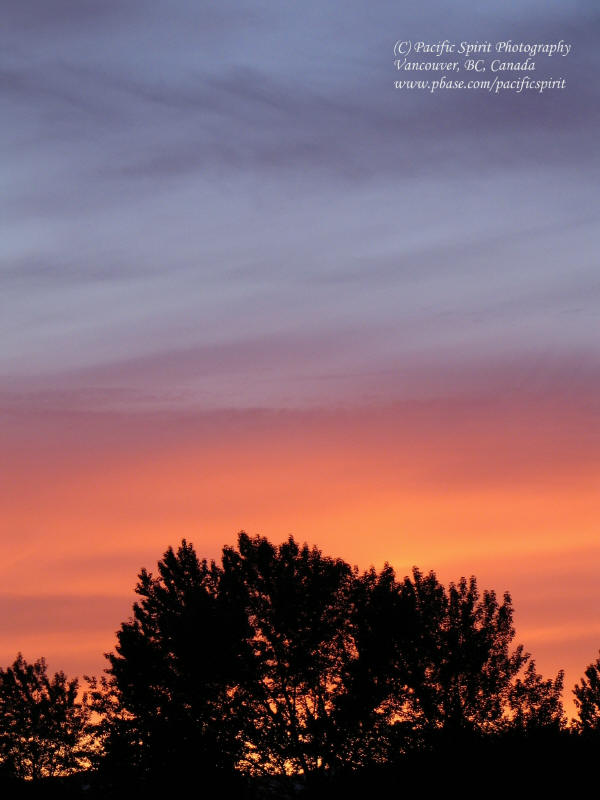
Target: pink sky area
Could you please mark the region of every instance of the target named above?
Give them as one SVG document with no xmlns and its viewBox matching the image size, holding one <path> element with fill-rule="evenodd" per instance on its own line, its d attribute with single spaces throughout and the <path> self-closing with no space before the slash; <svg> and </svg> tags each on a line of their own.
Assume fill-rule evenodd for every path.
<svg viewBox="0 0 600 800">
<path fill-rule="evenodd" d="M 27 402 L 6 399 L 4 496 L 0 658 L 6 664 L 21 650 L 29 660 L 45 654 L 52 668 L 75 673 L 98 673 L 104 666 L 102 653 L 112 648 L 118 624 L 129 616 L 137 572 L 142 565 L 152 569 L 167 546 L 188 537 L 202 556 L 218 558 L 221 546 L 234 542 L 240 528 L 280 541 L 291 534 L 362 567 L 390 562 L 404 575 L 414 565 L 435 570 L 444 582 L 474 573 L 483 587 L 511 591 L 516 611 L 517 636 L 547 676 L 565 667 L 568 691 L 600 649 L 600 547 L 597 530 L 599 440 L 594 421 L 594 380 L 586 373 L 549 393 L 543 387 L 518 393 L 503 373 L 483 389 L 474 378 L 450 396 L 324 409 L 204 411 L 177 408 L 148 410 L 84 409 L 75 397 L 38 394 Z"/>
</svg>

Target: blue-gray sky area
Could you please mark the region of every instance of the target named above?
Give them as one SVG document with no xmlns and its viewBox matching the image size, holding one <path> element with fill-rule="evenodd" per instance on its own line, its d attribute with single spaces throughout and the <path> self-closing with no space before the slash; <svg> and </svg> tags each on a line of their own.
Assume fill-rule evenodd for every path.
<svg viewBox="0 0 600 800">
<path fill-rule="evenodd" d="M 3 331 L 0 370 L 14 391 L 48 391 L 64 386 L 124 402 L 182 402 L 209 406 L 286 406 L 378 397 L 402 391 L 402 378 L 452 365 L 533 362 L 537 370 L 594 361 L 598 322 L 598 14 L 592 2 L 429 2 L 413 8 L 402 2 L 288 3 L 79 2 L 33 0 L 5 5 L 2 38 L 3 233 L 0 245 Z M 572 43 L 570 56 L 538 59 L 543 76 L 568 78 L 565 90 L 540 94 L 394 91 L 393 46 L 398 38 Z"/>
</svg>

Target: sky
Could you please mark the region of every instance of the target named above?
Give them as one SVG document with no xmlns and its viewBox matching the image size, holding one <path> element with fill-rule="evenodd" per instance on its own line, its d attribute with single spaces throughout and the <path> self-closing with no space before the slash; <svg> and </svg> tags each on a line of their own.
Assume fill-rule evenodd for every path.
<svg viewBox="0 0 600 800">
<path fill-rule="evenodd" d="M 444 582 L 475 573 L 482 587 L 512 592 L 518 636 L 546 675 L 566 667 L 568 691 L 600 649 L 600 540 L 598 528 L 600 437 L 598 125 L 599 13 L 593 1 L 429 0 L 416 6 L 380 0 L 289 3 L 243 2 L 7 0 L 1 37 L 0 423 L 1 459 L 0 664 L 9 664 L 19 651 L 73 674 L 100 672 L 119 626 L 130 614 L 136 575 L 186 536 L 202 556 L 216 557 L 241 529 L 280 541 L 292 534 L 364 568 L 389 562 L 403 575 L 414 565 L 435 570 Z M 566 78 L 566 89 L 542 94 L 394 91 L 393 42 L 404 40 L 570 42 L 570 56 L 538 59 L 545 76 Z"/>
</svg>

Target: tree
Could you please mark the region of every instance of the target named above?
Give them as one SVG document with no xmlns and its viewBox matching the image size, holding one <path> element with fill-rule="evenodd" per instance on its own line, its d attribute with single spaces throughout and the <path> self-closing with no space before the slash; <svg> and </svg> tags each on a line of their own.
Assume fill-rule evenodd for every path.
<svg viewBox="0 0 600 800">
<path fill-rule="evenodd" d="M 92 747 L 89 724 L 90 712 L 85 702 L 78 699 L 78 679 L 68 680 L 64 672 L 58 672 L 49 678 L 45 661 L 42 657 L 30 665 L 19 653 L 14 663 L 5 670 L 0 670 L 0 760 L 8 773 L 23 779 L 36 779 L 70 774 L 87 767 Z"/>
<path fill-rule="evenodd" d="M 109 764 L 115 769 L 135 774 L 140 779 L 154 779 L 156 775 L 182 780 L 201 769 L 208 775 L 218 770 L 230 770 L 237 760 L 240 747 L 237 731 L 231 724 L 231 709 L 237 687 L 243 682 L 244 650 L 247 623 L 240 609 L 231 603 L 226 592 L 220 589 L 222 571 L 213 562 L 199 561 L 192 546 L 184 540 L 176 553 L 169 547 L 159 564 L 156 578 L 143 568 L 135 591 L 142 599 L 134 604 L 132 618 L 120 626 L 116 653 L 107 654 L 110 663 L 107 679 L 94 686 L 95 709 L 103 714 L 100 731 Z"/>
<path fill-rule="evenodd" d="M 596 661 L 589 665 L 579 683 L 574 687 L 573 691 L 579 718 L 578 727 L 585 734 L 600 732 L 600 656 Z"/>
<path fill-rule="evenodd" d="M 509 594 L 505 593 L 502 604 L 498 602 L 495 592 L 486 590 L 480 595 L 475 577 L 463 578 L 457 584 L 451 583 L 447 591 L 432 572 L 425 576 L 414 568 L 412 581 L 406 578 L 402 589 L 411 599 L 414 608 L 416 640 L 411 647 L 406 648 L 401 667 L 401 675 L 405 676 L 411 700 L 407 710 L 428 731 L 492 733 L 502 725 L 512 682 L 528 659 L 521 644 L 510 650 L 514 636 L 512 601 Z"/>
<path fill-rule="evenodd" d="M 347 697 L 348 714 L 355 713 L 354 727 L 365 731 L 364 721 L 369 719 L 374 737 L 372 754 L 378 750 L 387 761 L 396 753 L 429 746 L 461 736 L 501 733 L 510 728 L 524 732 L 553 726 L 559 729 L 564 723 L 561 695 L 563 676 L 561 672 L 554 680 L 543 680 L 521 645 L 512 646 L 514 636 L 512 600 L 507 592 L 500 603 L 493 591 L 479 592 L 475 578 L 463 579 L 445 589 L 432 571 L 425 575 L 415 568 L 410 576 L 399 582 L 388 565 L 379 574 L 373 569 L 357 578 L 358 596 L 354 603 L 356 658 L 351 664 Z"/>
<path fill-rule="evenodd" d="M 512 730 L 529 735 L 542 732 L 557 732 L 563 729 L 567 723 L 562 704 L 562 695 L 564 683 L 564 671 L 560 670 L 554 679 L 545 679 L 537 672 L 535 663 L 532 659 L 527 665 L 523 678 L 519 677 L 513 685 L 509 697 L 509 705 L 512 713 L 509 726 Z"/>
<path fill-rule="evenodd" d="M 337 693 L 335 708 L 336 749 L 340 763 L 357 767 L 386 764 L 417 742 L 418 736 L 413 720 L 403 713 L 410 702 L 410 691 L 407 686 L 408 676 L 402 665 L 407 653 L 417 645 L 418 627 L 413 605 L 391 567 L 387 563 L 380 572 L 372 568 L 361 574 L 354 571 L 350 601 L 346 611 L 349 621 L 348 631 L 352 641 L 348 651 L 351 655 L 343 664 L 342 683 L 343 690 Z"/>
<path fill-rule="evenodd" d="M 223 573 L 249 624 L 249 661 L 246 684 L 239 695 L 236 713 L 244 744 L 241 766 L 252 772 L 301 774 L 307 782 L 336 765 L 339 759 L 339 730 L 336 717 L 337 699 L 345 690 L 343 677 L 346 665 L 354 656 L 349 609 L 353 572 L 345 561 L 325 556 L 317 547 L 299 546 L 292 538 L 276 547 L 263 537 L 252 538 L 241 532 L 237 548 L 226 547 L 223 552 Z"/>
</svg>

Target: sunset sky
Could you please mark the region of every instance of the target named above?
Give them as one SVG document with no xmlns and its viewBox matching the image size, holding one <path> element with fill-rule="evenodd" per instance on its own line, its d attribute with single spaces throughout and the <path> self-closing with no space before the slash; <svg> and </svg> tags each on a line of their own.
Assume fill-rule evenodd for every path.
<svg viewBox="0 0 600 800">
<path fill-rule="evenodd" d="M 243 529 L 280 541 L 292 534 L 362 567 L 390 562 L 404 575 L 415 564 L 447 581 L 475 573 L 483 587 L 512 591 L 519 638 L 547 676 L 565 666 L 567 693 L 600 649 L 600 326 L 598 88 L 600 16 L 596 0 L 432 1 L 414 7 L 382 0 L 289 3 L 243 2 L 9 0 L 2 12 L 2 232 L 0 238 L 0 368 L 1 506 L 0 666 L 11 663 L 18 651 L 71 674 L 100 673 L 120 622 L 129 616 L 137 572 L 186 536 L 203 556 L 213 557 Z M 526 94 L 448 91 L 436 94 L 394 91 L 393 44 L 399 38 L 573 43 L 570 56 L 538 59 L 543 77 L 568 78 L 564 91 Z"/>
</svg>

